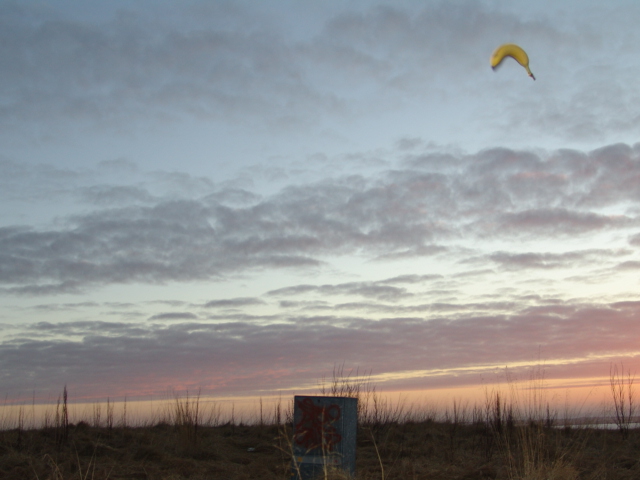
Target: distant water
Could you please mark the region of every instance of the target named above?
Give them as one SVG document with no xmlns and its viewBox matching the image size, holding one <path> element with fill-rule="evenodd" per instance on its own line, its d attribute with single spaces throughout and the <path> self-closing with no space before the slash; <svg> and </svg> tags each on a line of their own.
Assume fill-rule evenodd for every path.
<svg viewBox="0 0 640 480">
<path fill-rule="evenodd" d="M 588 428 L 608 430 L 616 430 L 620 427 L 615 423 L 600 423 L 596 422 L 592 423 L 588 422 L 578 422 L 574 423 L 568 422 L 570 423 L 554 425 L 554 429 L 555 428 L 561 429 L 566 427 L 577 428 Z M 635 429 L 640 428 L 640 423 L 633 423 L 629 425 L 629 429 Z"/>
</svg>

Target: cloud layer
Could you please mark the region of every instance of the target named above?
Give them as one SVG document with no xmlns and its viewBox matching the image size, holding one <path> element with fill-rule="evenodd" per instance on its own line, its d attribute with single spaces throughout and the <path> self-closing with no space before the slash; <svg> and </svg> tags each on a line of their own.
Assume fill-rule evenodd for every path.
<svg viewBox="0 0 640 480">
<path fill-rule="evenodd" d="M 168 385 L 201 386 L 220 393 L 251 392 L 291 388 L 326 374 L 336 362 L 366 367 L 379 374 L 469 368 L 475 382 L 487 367 L 530 361 L 542 351 L 547 361 L 573 364 L 573 375 L 586 376 L 594 360 L 636 354 L 637 303 L 609 286 L 637 272 L 638 190 L 634 179 L 640 176 L 638 149 L 620 143 L 589 152 L 563 150 L 545 154 L 499 149 L 456 155 L 396 152 L 395 167 L 370 176 L 331 177 L 308 184 L 292 185 L 268 196 L 238 190 L 231 196 L 213 182 L 189 196 L 157 176 L 140 173 L 135 187 L 126 183 L 100 184 L 103 202 L 86 196 L 86 182 L 69 171 L 66 194 L 85 200 L 86 212 L 59 219 L 45 227 L 7 226 L 0 231 L 0 277 L 5 298 L 50 298 L 54 294 L 92 293 L 114 284 L 136 285 L 206 281 L 225 286 L 239 275 L 258 276 L 270 271 L 327 272 L 354 254 L 376 265 L 403 272 L 407 259 L 431 262 L 433 271 L 337 282 L 280 283 L 253 296 L 215 297 L 197 304 L 169 298 L 150 309 L 143 304 L 49 303 L 31 309 L 33 321 L 6 325 L 1 351 L 2 363 L 11 367 L 4 372 L 3 385 L 18 390 L 29 377 L 45 391 L 66 382 L 81 386 L 88 395 L 114 394 L 136 386 L 138 392 L 159 392 Z M 394 380 L 387 388 L 416 388 L 459 384 L 467 376 L 425 376 L 420 379 Z M 80 319 L 109 310 L 123 321 Z M 38 181 L 37 169 L 12 179 L 27 185 Z M 38 321 L 49 313 L 73 315 L 79 320 Z M 115 371 L 126 372 L 111 383 L 106 379 Z"/>
<path fill-rule="evenodd" d="M 336 364 L 367 367 L 377 374 L 398 373 L 395 381 L 384 384 L 382 388 L 411 389 L 438 388 L 463 385 L 469 381 L 480 383 L 483 375 L 488 380 L 507 364 L 536 364 L 536 354 L 544 355 L 549 378 L 553 379 L 562 368 L 576 378 L 593 376 L 593 363 L 614 361 L 623 356 L 634 361 L 640 336 L 638 302 L 598 305 L 532 302 L 520 309 L 504 309 L 501 314 L 477 315 L 470 311 L 462 315 L 439 314 L 426 321 L 424 313 L 418 316 L 388 315 L 376 320 L 355 315 L 306 315 L 283 311 L 274 322 L 267 325 L 255 320 L 219 320 L 215 322 L 189 321 L 187 315 L 150 319 L 151 323 L 94 322 L 36 323 L 23 330 L 22 335 L 0 345 L 0 359 L 6 367 L 1 375 L 4 388 L 12 392 L 24 390 L 28 379 L 36 393 L 43 396 L 67 384 L 81 397 L 158 394 L 169 386 L 219 394 L 274 394 L 280 390 L 288 391 L 305 386 L 312 386 Z M 438 373 L 466 369 L 467 373 L 443 376 Z M 402 379 L 402 373 L 412 374 L 414 369 L 425 372 Z M 166 319 L 175 320 L 170 325 L 153 321 Z"/>
<path fill-rule="evenodd" d="M 2 3 L 0 65 L 6 73 L 0 80 L 0 125 L 9 133 L 50 140 L 71 124 L 83 129 L 90 125 L 123 133 L 123 124 L 136 129 L 149 122 L 178 122 L 183 118 L 246 123 L 273 131 L 327 127 L 340 119 L 352 121 L 391 110 L 403 112 L 419 98 L 425 114 L 447 119 L 440 109 L 456 108 L 453 103 L 438 104 L 431 99 L 457 96 L 474 111 L 467 119 L 476 130 L 491 125 L 521 138 L 534 132 L 558 138 L 605 140 L 611 132 L 636 132 L 634 110 L 628 107 L 640 94 L 634 86 L 638 67 L 632 63 L 611 62 L 611 58 L 626 58 L 637 37 L 622 34 L 613 23 L 625 21 L 622 13 L 609 11 L 612 21 L 593 25 L 585 12 L 569 24 L 559 25 L 552 17 L 532 19 L 476 2 L 451 3 L 443 2 L 344 9 L 315 17 L 309 12 L 291 25 L 265 7 L 257 18 L 254 5 L 187 6 L 177 11 L 168 6 L 154 17 L 134 8 L 106 11 L 101 22 L 81 20 L 56 9 Z M 515 36 L 528 48 L 543 84 L 526 95 L 507 73 L 487 82 L 487 60 L 494 47 Z M 283 33 L 294 28 L 303 33 L 293 37 Z M 493 101 L 477 103 L 484 95 Z"/>
<path fill-rule="evenodd" d="M 196 197 L 154 196 L 145 188 L 132 185 L 100 185 L 100 203 L 84 192 L 97 190 L 80 186 L 69 194 L 88 200 L 89 211 L 69 217 L 48 228 L 9 225 L 0 229 L 0 282 L 5 293 L 30 294 L 76 292 L 114 283 L 152 283 L 222 279 L 228 274 L 267 268 L 320 268 L 332 259 L 357 253 L 373 259 L 401 257 L 449 256 L 459 262 L 510 270 L 566 268 L 591 262 L 602 267 L 633 260 L 638 226 L 637 208 L 640 165 L 637 149 L 620 143 L 591 152 L 557 151 L 542 157 L 525 151 L 494 149 L 472 155 L 450 156 L 445 163 L 439 156 L 419 155 L 404 160 L 395 168 L 370 177 L 356 176 L 326 179 L 309 184 L 290 186 L 266 198 L 246 192 L 249 204 L 227 204 L 212 184 L 210 192 Z M 334 287 L 350 294 L 402 297 L 399 286 L 350 283 Z M 586 246 L 598 235 L 617 237 L 616 250 L 561 246 L 582 237 Z M 478 242 L 499 241 L 511 245 L 508 251 L 474 246 Z M 282 293 L 321 291 L 330 288 L 320 286 L 299 286 Z M 21 179 L 27 184 L 31 181 L 28 175 Z"/>
</svg>

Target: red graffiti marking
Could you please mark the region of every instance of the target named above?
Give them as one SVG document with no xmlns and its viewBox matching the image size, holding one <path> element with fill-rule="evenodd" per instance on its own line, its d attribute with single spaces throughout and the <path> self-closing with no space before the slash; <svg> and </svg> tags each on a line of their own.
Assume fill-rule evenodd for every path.
<svg viewBox="0 0 640 480">
<path fill-rule="evenodd" d="M 295 443 L 309 450 L 320 447 L 325 452 L 330 452 L 342 440 L 342 436 L 338 432 L 337 428 L 333 425 L 340 417 L 341 412 L 339 406 L 335 404 L 324 406 L 316 406 L 310 397 L 295 401 L 302 415 L 300 421 L 295 424 Z"/>
</svg>

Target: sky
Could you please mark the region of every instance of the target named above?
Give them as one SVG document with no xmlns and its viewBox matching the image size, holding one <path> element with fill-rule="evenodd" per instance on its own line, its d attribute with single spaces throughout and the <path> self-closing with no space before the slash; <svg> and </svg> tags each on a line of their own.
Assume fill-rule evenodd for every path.
<svg viewBox="0 0 640 480">
<path fill-rule="evenodd" d="M 543 364 L 548 380 L 559 388 L 606 384 L 612 363 L 634 371 L 640 364 L 640 82 L 640 3 L 633 1 L 271 1 L 138 0 L 132 1 L 0 1 L 0 393 L 7 398 L 51 398 L 66 385 L 73 399 L 142 398 L 172 389 L 240 397 L 307 391 L 337 366 L 369 373 L 380 391 L 428 391 L 482 386 L 508 370 L 523 377 L 532 366 Z M 535 81 L 511 58 L 493 72 L 489 56 L 502 43 L 517 43 L 527 51 Z"/>
</svg>

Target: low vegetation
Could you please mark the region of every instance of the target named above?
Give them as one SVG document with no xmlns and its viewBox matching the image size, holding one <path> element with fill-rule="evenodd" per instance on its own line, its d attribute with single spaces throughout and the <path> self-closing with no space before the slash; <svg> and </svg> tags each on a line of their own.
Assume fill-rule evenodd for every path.
<svg viewBox="0 0 640 480">
<path fill-rule="evenodd" d="M 321 384 L 321 394 L 358 397 L 360 402 L 357 451 L 357 480 L 503 479 L 508 480 L 623 480 L 640 478 L 640 433 L 630 414 L 634 412 L 633 379 L 621 369 L 612 371 L 613 404 L 611 419 L 614 429 L 571 425 L 552 411 L 535 385 L 527 403 L 500 392 L 487 392 L 484 405 L 468 405 L 455 401 L 443 411 L 388 402 L 371 386 L 366 376 L 349 376 L 338 370 L 330 382 Z M 242 479 L 283 480 L 291 478 L 292 411 L 289 401 L 268 413 L 260 409 L 260 415 L 250 424 L 221 418 L 214 408 L 204 408 L 199 395 L 177 395 L 164 415 L 147 424 L 129 424 L 125 413 L 115 419 L 112 404 L 104 411 L 96 407 L 91 417 L 76 423 L 70 422 L 66 390 L 39 428 L 26 428 L 23 413 L 0 432 L 0 478 L 8 480 L 106 480 L 143 479 L 152 480 L 209 479 L 238 480 Z M 338 472 L 326 472 L 324 479 L 346 479 Z"/>
</svg>

